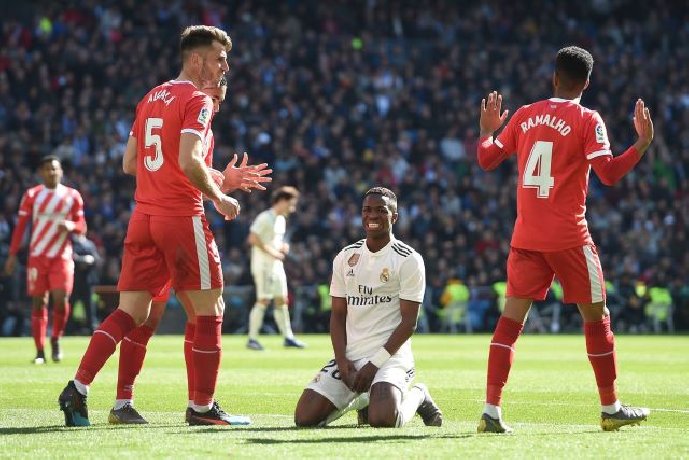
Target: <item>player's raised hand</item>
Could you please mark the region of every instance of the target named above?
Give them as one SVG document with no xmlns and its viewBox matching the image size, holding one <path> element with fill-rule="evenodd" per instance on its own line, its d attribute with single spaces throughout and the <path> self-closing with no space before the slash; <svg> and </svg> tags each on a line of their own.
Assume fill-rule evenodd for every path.
<svg viewBox="0 0 689 460">
<path fill-rule="evenodd" d="M 495 91 L 488 94 L 487 98 L 482 99 L 480 113 L 480 136 L 492 135 L 496 130 L 500 128 L 509 114 L 509 110 L 502 111 L 502 95 Z"/>
<path fill-rule="evenodd" d="M 225 192 L 240 189 L 250 193 L 252 189 L 265 190 L 263 183 L 272 182 L 272 177 L 269 176 L 273 171 L 267 167 L 267 163 L 255 165 L 248 165 L 248 155 L 245 151 L 243 158 L 240 164 L 236 165 L 238 158 L 237 154 L 234 154 L 224 171 L 225 180 L 221 189 Z"/>
<path fill-rule="evenodd" d="M 635 145 L 637 151 L 643 154 L 652 142 L 654 135 L 654 129 L 652 120 L 650 116 L 650 111 L 645 105 L 642 99 L 638 99 L 636 102 L 634 116 L 634 126 L 638 136 L 638 139 Z"/>
<path fill-rule="evenodd" d="M 224 216 L 225 216 L 225 220 L 231 220 L 237 217 L 240 213 L 241 208 L 238 201 L 235 199 L 226 195 L 222 195 L 221 198 L 216 201 L 212 201 L 217 211 Z"/>
</svg>

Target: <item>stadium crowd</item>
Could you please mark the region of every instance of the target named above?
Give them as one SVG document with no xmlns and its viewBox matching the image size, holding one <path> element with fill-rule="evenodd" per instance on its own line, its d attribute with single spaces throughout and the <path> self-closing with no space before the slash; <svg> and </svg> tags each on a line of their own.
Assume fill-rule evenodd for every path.
<svg viewBox="0 0 689 460">
<path fill-rule="evenodd" d="M 81 191 L 96 262 L 89 284 L 116 284 L 124 235 L 133 204 L 133 180 L 122 173 L 121 160 L 138 99 L 151 87 L 175 74 L 179 67 L 175 38 L 184 25 L 201 22 L 222 27 L 232 38 L 228 100 L 214 121 L 216 165 L 222 169 L 234 152 L 249 152 L 252 162 L 267 162 L 275 169 L 273 186 L 294 185 L 301 191 L 300 207 L 289 221 L 291 251 L 286 266 L 294 304 L 300 303 L 303 330 L 320 332 L 327 328 L 327 293 L 332 257 L 346 243 L 361 239 L 360 199 L 371 185 L 384 185 L 398 192 L 400 218 L 394 233 L 425 256 L 428 284 L 422 330 L 490 330 L 499 313 L 499 298 L 514 217 L 515 164 L 509 161 L 495 174 L 484 174 L 475 162 L 479 102 L 491 89 L 500 89 L 511 112 L 527 102 L 549 97 L 552 55 L 563 45 L 578 44 L 590 49 L 596 60 L 590 86 L 581 104 L 600 111 L 608 127 L 614 154 L 633 142 L 632 110 L 636 97 L 644 97 L 656 124 L 655 141 L 634 172 L 615 187 L 604 187 L 593 176 L 588 199 L 589 224 L 608 280 L 609 302 L 622 330 L 646 331 L 673 321 L 675 329 L 689 329 L 689 67 L 689 11 L 678 2 L 633 3 L 619 0 L 532 2 L 374 1 L 291 1 L 281 2 L 153 0 L 149 2 L 70 0 L 67 7 L 47 0 L 0 7 L 0 259 L 5 258 L 21 192 L 36 182 L 35 167 L 40 157 L 52 153 L 64 160 L 65 182 Z M 235 194 L 242 204 L 242 215 L 230 223 L 208 210 L 221 252 L 226 285 L 251 285 L 246 237 L 251 220 L 269 204 L 269 193 Z M 580 327 L 559 304 L 556 288 L 530 326 L 537 330 L 563 330 Z M 19 313 L 24 298 L 24 270 L 17 270 L 13 278 L 3 278 L 0 307 L 4 315 Z M 2 333 L 12 332 L 3 320 Z"/>
</svg>

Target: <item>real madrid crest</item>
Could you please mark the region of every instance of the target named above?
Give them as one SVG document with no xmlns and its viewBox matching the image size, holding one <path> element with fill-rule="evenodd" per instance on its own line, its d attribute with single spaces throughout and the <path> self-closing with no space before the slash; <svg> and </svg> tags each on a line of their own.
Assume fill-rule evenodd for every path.
<svg viewBox="0 0 689 460">
<path fill-rule="evenodd" d="M 389 281 L 390 273 L 388 268 L 383 268 L 380 275 L 380 281 L 384 283 L 386 283 Z"/>
<path fill-rule="evenodd" d="M 350 267 L 354 267 L 358 262 L 360 257 L 360 254 L 356 253 L 349 258 L 347 262 Z"/>
</svg>

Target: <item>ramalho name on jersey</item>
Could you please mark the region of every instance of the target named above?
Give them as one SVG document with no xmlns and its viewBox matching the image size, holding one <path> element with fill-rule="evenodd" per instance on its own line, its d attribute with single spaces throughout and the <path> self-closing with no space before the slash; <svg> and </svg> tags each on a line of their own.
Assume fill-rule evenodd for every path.
<svg viewBox="0 0 689 460">
<path fill-rule="evenodd" d="M 179 163 L 180 138 L 183 133 L 189 133 L 198 136 L 204 144 L 204 154 L 208 153 L 208 133 L 213 115 L 213 104 L 211 98 L 199 90 L 189 81 L 176 81 L 172 80 L 152 89 L 137 105 L 136 117 L 130 134 L 136 138 L 137 158 L 137 166 L 135 198 L 139 212 L 151 215 L 186 216 L 199 215 L 203 213 L 202 193 L 189 180 L 181 169 Z"/>
<path fill-rule="evenodd" d="M 330 290 L 331 296 L 345 298 L 347 302 L 346 332 L 347 338 L 346 353 L 347 359 L 354 360 L 371 356 L 383 346 L 401 322 L 400 299 L 422 303 L 426 287 L 424 262 L 422 256 L 409 246 L 393 237 L 385 247 L 376 252 L 370 252 L 364 239 L 344 248 L 333 260 L 333 273 Z M 411 338 L 401 346 L 397 353 L 401 355 L 411 355 Z"/>
<path fill-rule="evenodd" d="M 585 216 L 590 162 L 595 158 L 606 155 L 612 155 L 605 125 L 598 113 L 582 106 L 576 101 L 553 98 L 520 107 L 505 127 L 494 143 L 506 154 L 517 153 L 518 170 L 517 201 L 517 216 L 511 245 L 520 248 L 541 251 L 557 251 L 592 243 Z"/>
<path fill-rule="evenodd" d="M 68 232 L 59 230 L 58 224 L 66 220 L 75 222 L 84 221 L 82 197 L 78 191 L 59 183 L 56 188 L 51 189 L 43 185 L 38 185 L 27 190 L 23 195 L 18 213 L 20 218 L 30 216 L 32 227 L 29 249 L 29 257 L 59 258 L 72 260 L 72 244 Z"/>
</svg>

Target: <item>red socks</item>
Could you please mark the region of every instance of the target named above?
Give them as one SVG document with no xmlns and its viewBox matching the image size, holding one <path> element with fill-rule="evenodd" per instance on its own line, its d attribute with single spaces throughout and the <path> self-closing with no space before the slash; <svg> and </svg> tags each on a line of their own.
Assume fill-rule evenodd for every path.
<svg viewBox="0 0 689 460">
<path fill-rule="evenodd" d="M 490 345 L 488 362 L 486 402 L 491 405 L 500 406 L 503 387 L 507 382 L 514 356 L 514 346 L 523 328 L 523 325 L 507 317 L 501 316 L 498 322 Z"/>
<path fill-rule="evenodd" d="M 196 328 L 194 323 L 187 322 L 186 324 L 184 340 L 184 354 L 186 366 L 188 389 L 188 400 L 193 401 L 194 399 L 194 380 L 195 376 L 194 371 L 194 366 L 193 351 L 192 351 L 195 335 Z"/>
<path fill-rule="evenodd" d="M 195 334 L 192 349 L 193 356 L 194 382 L 194 396 L 193 400 L 195 405 L 204 406 L 212 403 L 216 385 L 221 356 L 221 336 L 222 316 L 197 316 L 196 321 Z"/>
<path fill-rule="evenodd" d="M 134 319 L 124 311 L 117 309 L 104 320 L 99 329 L 95 331 L 92 337 L 75 376 L 75 379 L 84 384 L 89 385 L 103 366 L 107 360 L 114 352 L 118 343 L 135 327 Z"/>
<path fill-rule="evenodd" d="M 39 352 L 44 350 L 48 319 L 48 311 L 46 307 L 39 310 L 32 309 L 31 321 L 32 329 L 32 333 L 37 351 Z"/>
<path fill-rule="evenodd" d="M 593 368 L 601 402 L 601 405 L 612 405 L 617 399 L 615 386 L 616 374 L 616 357 L 614 349 L 614 335 L 611 329 L 609 316 L 600 321 L 594 322 L 588 322 L 584 324 L 584 331 L 586 342 L 586 346 L 589 360 Z"/>
<path fill-rule="evenodd" d="M 64 333 L 65 328 L 70 314 L 71 307 L 69 302 L 64 302 L 64 310 L 60 311 L 57 308 L 53 307 L 52 338 L 55 339 L 59 339 Z"/>
<path fill-rule="evenodd" d="M 146 354 L 147 348 L 147 344 L 155 331 L 151 328 L 145 325 L 133 329 L 122 341 L 120 348 L 119 369 L 118 367 L 117 399 L 133 399 L 133 389 L 135 380 L 142 368 Z"/>
</svg>

